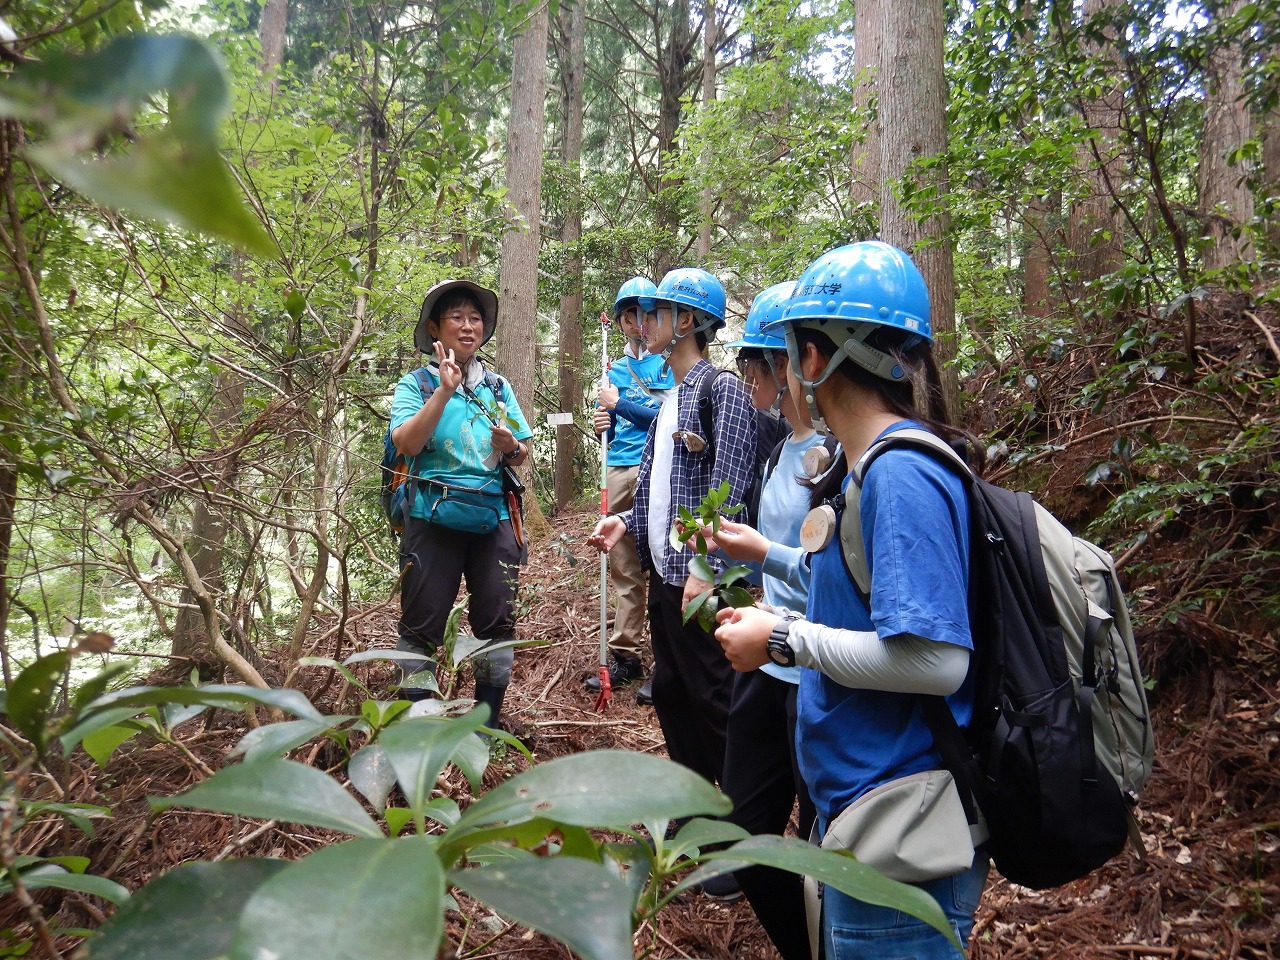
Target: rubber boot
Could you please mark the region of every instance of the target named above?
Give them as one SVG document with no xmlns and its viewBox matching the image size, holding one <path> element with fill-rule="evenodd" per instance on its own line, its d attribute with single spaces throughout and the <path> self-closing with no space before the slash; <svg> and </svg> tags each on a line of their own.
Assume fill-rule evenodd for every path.
<svg viewBox="0 0 1280 960">
<path fill-rule="evenodd" d="M 477 703 L 483 703 L 488 705 L 490 709 L 490 715 L 485 725 L 494 729 L 501 729 L 500 720 L 500 715 L 507 688 L 506 686 L 498 686 L 485 682 L 476 682 L 474 697 Z"/>
<path fill-rule="evenodd" d="M 645 678 L 645 671 L 642 663 L 638 657 L 618 654 L 612 651 L 610 664 L 608 670 L 611 688 L 621 686 Z M 599 693 L 601 684 L 598 673 L 592 675 L 584 681 L 584 685 L 590 692 Z"/>
</svg>

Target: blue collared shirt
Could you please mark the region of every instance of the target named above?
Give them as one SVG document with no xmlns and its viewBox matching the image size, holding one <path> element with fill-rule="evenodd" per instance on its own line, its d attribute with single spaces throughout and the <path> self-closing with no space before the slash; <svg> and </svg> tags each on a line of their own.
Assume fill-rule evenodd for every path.
<svg viewBox="0 0 1280 960">
<path fill-rule="evenodd" d="M 729 504 L 744 503 L 754 474 L 756 461 L 756 418 L 747 393 L 737 376 L 717 377 L 712 390 L 713 412 L 713 456 L 708 458 L 706 450 L 691 454 L 682 442 L 675 442 L 671 472 L 671 505 L 664 530 L 652 531 L 653 537 L 668 537 L 679 506 L 695 509 L 707 492 L 727 480 L 730 486 Z M 643 568 L 648 569 L 652 566 L 648 520 L 656 422 L 649 429 L 639 468 L 633 508 L 621 515 L 634 539 Z M 677 429 L 702 435 L 696 403 L 704 378 L 720 371 L 702 358 L 687 373 L 678 387 Z M 688 576 L 687 564 L 697 553 L 684 544 L 680 551 L 668 550 L 660 575 L 665 584 L 682 585 Z M 707 558 L 716 572 L 723 572 L 727 563 L 714 552 Z"/>
</svg>

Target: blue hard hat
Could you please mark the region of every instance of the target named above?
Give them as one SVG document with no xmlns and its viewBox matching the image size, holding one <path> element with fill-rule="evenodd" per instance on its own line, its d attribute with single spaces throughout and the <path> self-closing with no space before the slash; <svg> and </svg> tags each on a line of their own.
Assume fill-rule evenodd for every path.
<svg viewBox="0 0 1280 960">
<path fill-rule="evenodd" d="M 642 276 L 636 276 L 624 282 L 617 291 L 613 312 L 615 321 L 622 311 L 636 304 L 644 312 L 652 312 L 655 307 L 654 297 L 657 291 L 655 284 L 647 278 Z"/>
<path fill-rule="evenodd" d="M 856 321 L 897 328 L 931 341 L 929 294 L 924 279 L 908 254 L 896 247 L 880 241 L 862 241 L 837 248 L 823 254 L 808 267 L 797 282 L 791 299 L 784 310 L 783 319 L 787 325 L 815 320 L 826 328 L 830 321 Z"/>
<path fill-rule="evenodd" d="M 711 335 L 725 323 L 726 294 L 723 286 L 718 279 L 707 271 L 697 268 L 677 268 L 668 272 L 658 285 L 655 297 L 659 301 L 672 303 L 687 307 L 710 318 L 710 322 L 699 325 Z"/>
<path fill-rule="evenodd" d="M 785 351 L 786 345 L 780 324 L 773 322 L 781 319 L 783 311 L 789 300 L 795 285 L 793 280 L 769 286 L 756 296 L 748 314 L 742 338 L 724 345 L 729 348 L 746 349 L 752 348 L 770 351 Z M 766 325 L 772 328 L 766 332 Z"/>
</svg>

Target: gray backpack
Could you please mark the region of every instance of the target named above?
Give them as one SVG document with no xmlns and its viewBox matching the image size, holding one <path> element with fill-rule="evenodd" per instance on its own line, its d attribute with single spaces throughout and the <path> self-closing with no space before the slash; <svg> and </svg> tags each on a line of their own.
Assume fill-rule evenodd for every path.
<svg viewBox="0 0 1280 960">
<path fill-rule="evenodd" d="M 989 849 L 996 866 L 1009 880 L 1034 888 L 1054 887 L 1084 875 L 1118 854 L 1130 837 L 1140 846 L 1131 809 L 1152 771 L 1154 743 L 1144 683 L 1129 618 L 1111 556 L 1096 545 L 1076 537 L 1029 495 L 1004 489 L 976 477 L 960 454 L 931 432 L 910 428 L 894 431 L 871 446 L 853 467 L 857 488 L 880 455 L 905 446 L 929 453 L 965 480 L 970 511 L 970 618 L 975 647 L 971 663 L 975 694 L 973 721 L 962 732 L 942 697 L 921 698 L 938 749 L 961 789 L 971 824 L 980 822 L 969 798 L 975 799 L 990 831 Z M 867 600 L 870 588 L 857 501 L 851 497 L 840 518 L 841 552 L 857 591 Z"/>
</svg>

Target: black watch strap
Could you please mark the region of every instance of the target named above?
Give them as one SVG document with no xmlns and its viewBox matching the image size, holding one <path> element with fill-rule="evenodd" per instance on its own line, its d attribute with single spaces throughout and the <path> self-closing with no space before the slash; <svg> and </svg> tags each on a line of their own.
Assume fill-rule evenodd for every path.
<svg viewBox="0 0 1280 960">
<path fill-rule="evenodd" d="M 789 637 L 791 626 L 795 621 L 801 619 L 797 614 L 787 614 L 780 619 L 771 632 L 767 642 L 767 650 L 771 661 L 779 666 L 792 667 L 796 665 L 795 653 L 789 641 Z"/>
</svg>

